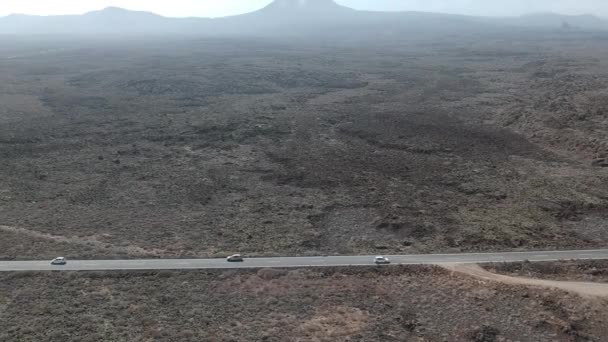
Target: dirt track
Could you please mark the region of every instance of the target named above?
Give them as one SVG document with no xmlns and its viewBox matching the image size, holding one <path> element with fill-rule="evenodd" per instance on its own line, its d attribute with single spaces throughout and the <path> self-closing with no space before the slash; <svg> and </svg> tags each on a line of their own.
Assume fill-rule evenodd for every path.
<svg viewBox="0 0 608 342">
<path fill-rule="evenodd" d="M 127 246 L 118 246 L 105 243 L 95 236 L 91 237 L 80 237 L 74 236 L 70 237 L 58 235 L 55 235 L 38 232 L 34 230 L 17 227 L 0 225 L 0 233 L 5 232 L 17 234 L 21 236 L 25 236 L 49 241 L 83 246 L 98 251 L 111 250 L 115 253 L 125 253 L 129 255 L 142 257 L 159 255 L 162 252 L 158 250 L 149 250 L 136 246 L 131 245 Z"/>
<path fill-rule="evenodd" d="M 555 288 L 580 294 L 586 296 L 591 296 L 608 297 L 608 284 L 583 282 L 558 281 L 535 279 L 527 278 L 513 277 L 492 273 L 483 269 L 478 265 L 470 264 L 445 264 L 441 266 L 453 272 L 464 274 L 480 279 L 484 280 L 501 282 L 507 284 L 536 286 L 550 288 Z"/>
</svg>

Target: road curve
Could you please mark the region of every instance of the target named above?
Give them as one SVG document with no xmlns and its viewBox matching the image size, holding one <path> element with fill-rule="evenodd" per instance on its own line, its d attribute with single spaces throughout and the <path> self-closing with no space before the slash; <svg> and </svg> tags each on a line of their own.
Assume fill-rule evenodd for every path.
<svg viewBox="0 0 608 342">
<path fill-rule="evenodd" d="M 134 260 L 69 260 L 67 265 L 59 266 L 51 265 L 49 260 L 37 261 L 0 261 L 0 272 L 29 271 L 53 271 L 57 270 L 70 271 L 107 271 L 130 270 L 165 270 L 263 268 L 318 267 L 343 266 L 367 266 L 374 265 L 374 256 L 335 256 L 301 257 L 251 258 L 247 258 L 242 262 L 230 263 L 223 259 L 156 259 Z M 582 260 L 595 260 L 608 259 L 608 249 L 600 250 L 543 251 L 491 253 L 443 254 L 409 255 L 387 255 L 392 265 L 433 264 L 460 264 L 531 261 Z"/>
</svg>

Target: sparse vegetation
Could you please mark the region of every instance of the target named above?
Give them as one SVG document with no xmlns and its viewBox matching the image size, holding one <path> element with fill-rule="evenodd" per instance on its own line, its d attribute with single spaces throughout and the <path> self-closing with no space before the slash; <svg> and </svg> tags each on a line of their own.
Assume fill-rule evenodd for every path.
<svg viewBox="0 0 608 342">
<path fill-rule="evenodd" d="M 581 298 L 553 290 L 529 288 L 493 283 L 482 283 L 475 279 L 449 275 L 446 271 L 430 267 L 390 267 L 382 268 L 235 271 L 68 273 L 26 273 L 0 274 L 0 306 L 2 317 L 0 340 L 17 341 L 116 340 L 143 341 L 281 341 L 297 339 L 301 341 L 406 341 L 418 339 L 424 341 L 570 341 L 574 339 L 601 341 L 604 337 L 604 323 L 608 319 L 605 299 Z"/>
<path fill-rule="evenodd" d="M 419 40 L 378 39 L 372 43 L 344 42 L 334 47 L 302 41 L 297 44 L 267 40 L 208 39 L 166 42 L 58 42 L 61 48 L 36 56 L 37 43 L 21 44 L 19 52 L 7 50 L 4 54 L 28 56 L 0 61 L 3 98 L 0 113 L 0 221 L 23 239 L 48 239 L 48 248 L 28 243 L 14 245 L 11 239 L 0 239 L 2 258 L 53 258 L 57 241 L 80 243 L 79 247 L 65 248 L 67 257 L 222 256 L 237 251 L 247 255 L 283 255 L 427 252 L 554 248 L 580 248 L 605 246 L 608 235 L 602 227 L 608 203 L 607 173 L 594 160 L 602 157 L 605 135 L 603 81 L 603 59 L 588 59 L 606 53 L 600 39 L 588 53 L 576 47 L 595 41 L 592 35 L 564 33 L 521 41 L 519 47 L 508 51 L 492 42 L 510 35 L 507 31 L 478 41 L 467 50 L 452 50 L 470 42 L 467 37 L 441 42 L 425 51 Z M 560 58 L 554 56 L 554 46 L 560 46 Z"/>
<path fill-rule="evenodd" d="M 459 17 L 408 14 L 414 21 L 396 19 L 393 32 L 382 19 L 368 23 L 376 29 L 360 36 L 345 29 L 319 39 L 192 38 L 107 40 L 0 38 L 0 260 L 54 258 L 220 257 L 239 252 L 246 256 L 402 253 L 605 247 L 608 242 L 608 139 L 608 40 L 603 33 L 569 30 L 538 32 L 499 30 L 465 33 Z M 589 298 L 545 288 L 529 288 L 468 278 L 431 267 L 390 267 L 384 268 L 170 272 L 54 273 L 0 273 L 0 341 L 292 341 L 513 341 L 605 341 L 608 306 L 604 298 Z M 605 262 L 491 265 L 498 272 L 523 276 L 605 281 L 608 276 Z M 112 9 L 96 14 L 113 15 L 123 10 Z M 124 32 L 116 25 L 102 32 Z M 426 30 L 440 23 L 442 30 Z"/>
<path fill-rule="evenodd" d="M 494 272 L 510 275 L 523 277 L 536 278 L 559 280 L 572 280 L 590 282 L 608 282 L 608 263 L 604 260 L 589 260 L 587 261 L 571 261 L 549 262 L 534 262 L 495 264 L 487 265 L 486 268 Z"/>
</svg>

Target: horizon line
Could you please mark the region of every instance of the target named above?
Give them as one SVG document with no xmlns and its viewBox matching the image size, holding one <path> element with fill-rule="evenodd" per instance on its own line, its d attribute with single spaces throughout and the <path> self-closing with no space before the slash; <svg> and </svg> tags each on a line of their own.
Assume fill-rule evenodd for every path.
<svg viewBox="0 0 608 342">
<path fill-rule="evenodd" d="M 11 13 L 4 15 L 0 15 L 0 19 L 7 18 L 13 16 L 48 17 L 75 16 L 81 16 L 97 12 L 102 12 L 107 10 L 114 9 L 130 12 L 137 12 L 149 14 L 168 19 L 217 19 L 231 17 L 253 13 L 261 10 L 268 6 L 268 4 L 256 10 L 234 14 L 230 14 L 222 16 L 169 16 L 147 10 L 139 9 L 133 9 L 115 6 L 107 6 L 100 9 L 95 9 L 80 13 L 48 14 Z M 401 10 L 397 11 L 379 10 L 374 11 L 368 10 L 360 10 L 339 4 L 339 5 L 356 11 L 363 12 L 388 13 L 419 13 L 436 14 L 484 18 L 518 18 L 533 15 L 553 15 L 569 17 L 579 17 L 590 16 L 604 20 L 608 19 L 608 17 L 597 15 L 590 13 L 572 14 L 568 14 L 550 11 L 540 12 L 532 12 L 516 15 L 490 15 L 468 14 L 448 12 L 430 11 Z"/>
</svg>

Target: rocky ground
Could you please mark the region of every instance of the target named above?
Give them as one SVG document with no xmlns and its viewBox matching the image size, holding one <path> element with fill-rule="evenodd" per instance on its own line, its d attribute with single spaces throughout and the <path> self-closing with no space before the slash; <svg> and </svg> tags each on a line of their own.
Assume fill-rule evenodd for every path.
<svg viewBox="0 0 608 342">
<path fill-rule="evenodd" d="M 502 274 L 521 277 L 537 278 L 559 280 L 594 282 L 604 283 L 608 283 L 608 262 L 601 260 L 595 260 L 593 261 L 568 261 L 552 262 L 532 263 L 528 262 L 522 263 L 496 264 L 486 265 L 485 268 L 490 271 Z"/>
<path fill-rule="evenodd" d="M 426 267 L 406 267 L 339 269 L 232 271 L 189 272 L 29 273 L 0 274 L 0 340 L 15 341 L 100 341 L 417 341 L 603 341 L 607 333 L 608 303 L 603 298 L 584 298 L 556 290 L 509 285 L 483 281 L 459 275 L 437 268 Z"/>
<path fill-rule="evenodd" d="M 505 33 L 445 38 L 384 38 L 372 41 L 330 42 L 217 39 L 113 42 L 109 41 L 6 42 L 0 61 L 0 226 L 0 258 L 20 258 L 81 257 L 220 256 L 237 252 L 249 255 L 280 255 L 388 253 L 603 247 L 607 243 L 608 167 L 603 169 L 606 145 L 606 41 L 602 35 L 572 31 L 524 35 Z"/>
</svg>

